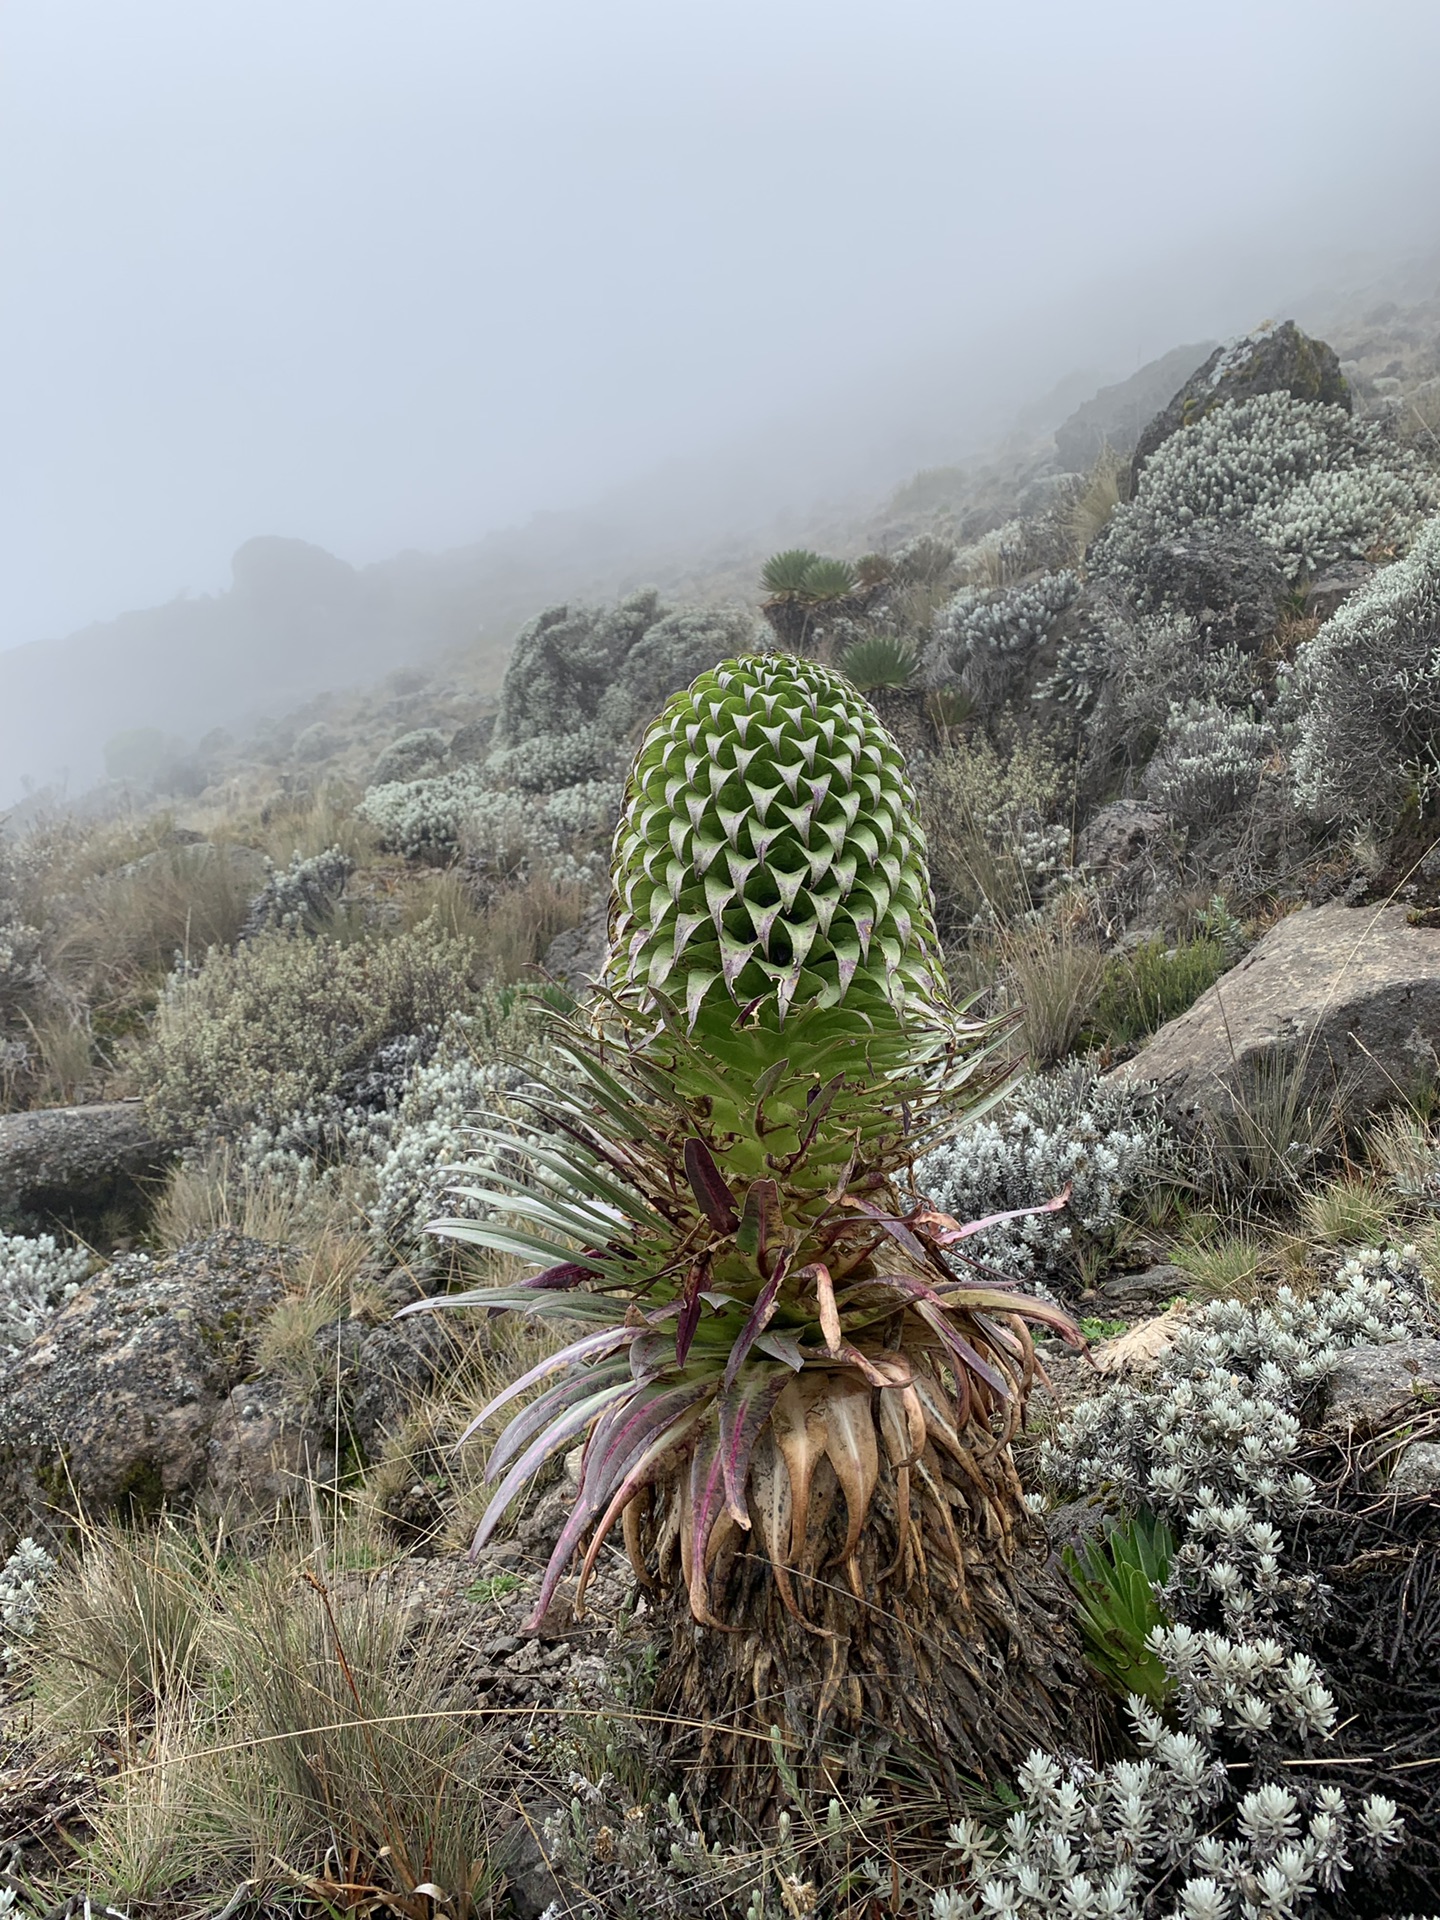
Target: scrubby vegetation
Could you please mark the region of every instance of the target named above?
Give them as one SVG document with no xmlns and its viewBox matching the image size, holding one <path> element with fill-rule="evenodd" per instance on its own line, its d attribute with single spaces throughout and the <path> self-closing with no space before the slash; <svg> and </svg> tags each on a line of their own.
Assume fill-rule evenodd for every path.
<svg viewBox="0 0 1440 1920">
<path fill-rule="evenodd" d="M 1303 903 L 1401 903 L 1424 928 L 1440 899 L 1437 447 L 1391 376 L 1344 406 L 1278 390 L 1215 403 L 1130 468 L 1122 445 L 1092 471 L 924 475 L 877 524 L 757 565 L 748 606 L 669 606 L 647 588 L 610 607 L 554 606 L 519 633 L 498 703 L 418 678 L 276 724 L 179 805 L 114 792 L 92 811 L 15 819 L 0 841 L 0 1106 L 10 1127 L 85 1100 L 138 1103 L 164 1166 L 129 1209 L 68 1215 L 43 1186 L 0 1219 L 0 1374 L 34 1383 L 98 1325 L 109 1371 L 169 1317 L 191 1345 L 160 1413 L 131 1395 L 118 1416 L 182 1450 L 86 1502 L 83 1453 L 108 1416 L 100 1390 L 41 1469 L 28 1430 L 0 1434 L 0 1904 L 20 1912 L 453 1915 L 916 1916 L 928 1920 L 1300 1920 L 1439 1912 L 1440 1419 L 1429 1387 L 1440 1265 L 1436 1034 L 1417 1030 L 1378 1100 L 1276 1046 L 1183 1112 L 1146 1078 L 1146 1048 Z M 209 1322 L 159 1281 L 193 1255 L 204 1287 L 258 1251 L 254 1300 Z"/>
</svg>

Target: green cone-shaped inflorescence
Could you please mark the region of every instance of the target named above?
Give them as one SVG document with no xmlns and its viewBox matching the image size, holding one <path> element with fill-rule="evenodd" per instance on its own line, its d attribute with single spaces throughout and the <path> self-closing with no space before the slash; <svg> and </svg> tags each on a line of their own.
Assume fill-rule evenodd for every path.
<svg viewBox="0 0 1440 1920">
<path fill-rule="evenodd" d="M 946 995 L 918 810 L 898 746 L 851 684 L 809 660 L 763 654 L 724 662 L 673 699 L 642 741 L 616 837 L 611 947 L 603 981 L 634 1042 L 644 1039 L 680 1073 L 704 1060 L 687 1092 L 716 1102 L 708 1132 L 721 1158 L 744 1152 L 745 1121 L 758 1082 L 767 1087 L 769 1155 L 782 1151 L 787 1103 L 801 1119 L 834 1074 L 844 1075 L 845 1096 L 828 1125 L 838 1137 L 860 1127 L 868 1148 L 915 1118 L 912 1108 L 962 1055 L 973 1055 L 979 1030 L 962 1024 Z"/>
</svg>

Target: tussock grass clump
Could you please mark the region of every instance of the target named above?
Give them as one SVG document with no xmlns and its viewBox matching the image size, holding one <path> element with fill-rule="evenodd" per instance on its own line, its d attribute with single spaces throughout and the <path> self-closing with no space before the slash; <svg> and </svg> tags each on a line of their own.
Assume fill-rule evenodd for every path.
<svg viewBox="0 0 1440 1920">
<path fill-rule="evenodd" d="M 1183 1242 L 1172 1250 L 1171 1258 L 1190 1278 L 1194 1292 L 1202 1299 L 1253 1299 L 1259 1290 L 1271 1249 L 1267 1241 L 1249 1230 L 1231 1233 L 1217 1233 Z"/>
<path fill-rule="evenodd" d="M 142 1540 L 109 1530 L 91 1536 L 82 1560 L 55 1584 L 36 1661 L 37 1698 L 46 1717 L 64 1728 L 123 1738 L 124 1763 L 105 1788 L 77 1869 L 91 1899 L 156 1901 L 188 1886 L 251 1883 L 254 1898 L 301 1896 L 329 1908 L 362 1896 L 412 1920 L 429 1920 L 435 1899 L 460 1920 L 494 1914 L 503 1862 L 497 1820 L 507 1797 L 497 1738 L 478 1730 L 476 1715 L 442 1705 L 454 1651 L 440 1635 L 355 1575 L 333 1584 L 281 1546 L 260 1561 L 239 1557 L 171 1527 Z"/>
<path fill-rule="evenodd" d="M 1170 947 L 1162 939 L 1148 941 L 1127 954 L 1114 956 L 1105 965 L 1095 1007 L 1094 1034 L 1097 1041 L 1115 1047 L 1132 1046 L 1187 1010 L 1226 970 L 1232 960 L 1221 940 L 1203 934 Z"/>
<path fill-rule="evenodd" d="M 1061 913 L 1002 935 L 998 946 L 1005 965 L 1009 993 L 1017 1003 L 1026 1056 L 1033 1071 L 1043 1071 L 1066 1058 L 1092 1017 L 1106 968 L 1092 929 Z"/>
<path fill-rule="evenodd" d="M 167 1522 L 150 1533 L 109 1526 L 89 1530 L 84 1551 L 50 1586 L 31 1653 L 37 1706 L 44 1722 L 78 1740 L 106 1733 L 133 1740 L 160 1710 L 179 1710 L 193 1700 L 211 1663 L 206 1638 L 216 1572 L 212 1555 L 197 1536 Z"/>
<path fill-rule="evenodd" d="M 1349 1170 L 1306 1194 L 1299 1203 L 1298 1220 L 1304 1238 L 1323 1247 L 1348 1248 L 1384 1245 L 1392 1238 L 1401 1209 L 1394 1194 L 1388 1194 L 1373 1178 L 1358 1170 Z"/>
<path fill-rule="evenodd" d="M 1293 1056 L 1277 1051 L 1255 1057 L 1203 1109 L 1200 1148 L 1204 1176 L 1217 1195 L 1232 1204 L 1251 1211 L 1291 1203 L 1340 1145 L 1345 1133 L 1347 1090 L 1342 1084 L 1329 1089 L 1314 1085 L 1308 1054 L 1303 1050 Z"/>
</svg>

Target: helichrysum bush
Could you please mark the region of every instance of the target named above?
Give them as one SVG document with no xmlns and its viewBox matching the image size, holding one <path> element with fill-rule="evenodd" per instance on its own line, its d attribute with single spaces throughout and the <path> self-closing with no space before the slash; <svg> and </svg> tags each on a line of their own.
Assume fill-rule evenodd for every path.
<svg viewBox="0 0 1440 1920">
<path fill-rule="evenodd" d="M 562 605 L 546 609 L 527 625 L 517 637 L 503 682 L 494 738 L 496 749 L 510 749 L 539 736 L 571 735 L 591 725 L 631 650 L 667 613 L 654 589 L 644 589 L 608 609 Z"/>
<path fill-rule="evenodd" d="M 235 1136 L 256 1123 L 273 1124 L 297 1113 L 314 1112 L 361 1091 L 362 1078 L 386 1046 L 438 1035 L 447 1017 L 472 999 L 470 949 L 428 921 L 413 931 L 352 946 L 270 932 L 230 950 L 212 949 L 200 966 L 174 975 L 161 998 L 151 1041 L 140 1062 L 147 1105 L 160 1126 L 179 1136 Z"/>
<path fill-rule="evenodd" d="M 83 1249 L 62 1247 L 51 1234 L 0 1236 L 0 1358 L 12 1360 L 36 1338 L 53 1311 L 75 1294 L 90 1269 L 90 1257 Z"/>
<path fill-rule="evenodd" d="M 29 1021 L 50 983 L 46 962 L 44 935 L 31 923 L 23 895 L 21 853 L 0 836 L 0 1086 L 21 1074 L 30 1060 Z"/>
<path fill-rule="evenodd" d="M 1378 1793 L 1355 1802 L 1304 1763 L 1337 1725 L 1337 1709 L 1323 1672 L 1293 1641 L 1319 1602 L 1315 1579 L 1289 1564 L 1286 1543 L 1295 1521 L 1319 1501 L 1314 1483 L 1291 1465 L 1300 1443 L 1299 1410 L 1348 1344 L 1403 1339 L 1425 1323 L 1420 1275 L 1407 1257 L 1373 1251 L 1353 1257 L 1330 1288 L 1304 1299 L 1285 1288 L 1269 1305 L 1216 1304 L 1195 1317 L 1152 1377 L 1081 1401 L 1044 1449 L 1045 1468 L 1062 1492 L 1103 1494 L 1123 1507 L 1165 1514 L 1179 1539 L 1168 1580 L 1155 1591 L 1171 1620 L 1152 1629 L 1145 1644 L 1170 1675 L 1171 1726 L 1138 1694 L 1128 1702 L 1138 1756 L 1091 1770 L 1036 1751 L 1016 1779 L 1020 1806 L 1001 1829 L 967 1818 L 951 1829 L 962 1883 L 932 1897 L 932 1920 L 1045 1920 L 1057 1913 L 1097 1920 L 1300 1920 L 1337 1893 L 1357 1867 L 1382 1870 L 1405 1839 L 1396 1804 Z"/>
<path fill-rule="evenodd" d="M 273 870 L 261 892 L 251 901 L 240 939 L 249 939 L 268 929 L 294 933 L 317 931 L 338 901 L 353 870 L 353 862 L 336 846 L 309 857 L 297 852 L 287 868 Z"/>
<path fill-rule="evenodd" d="M 1018 690 L 1039 648 L 1050 638 L 1061 616 L 1072 606 L 1081 588 L 1077 576 L 1063 570 L 1017 584 L 989 591 L 972 586 L 964 587 L 935 615 L 925 669 L 928 683 L 934 686 L 962 685 L 986 713 L 997 708 Z"/>
<path fill-rule="evenodd" d="M 346 1157 L 374 1160 L 376 1194 L 370 1210 L 370 1228 L 381 1245 L 414 1254 L 424 1251 L 426 1227 L 440 1214 L 480 1218 L 487 1209 L 454 1192 L 456 1166 L 464 1164 L 468 1178 L 488 1178 L 502 1174 L 513 1159 L 502 1146 L 480 1148 L 474 1130 L 524 1122 L 523 1096 L 541 1091 L 533 1075 L 548 1057 L 536 1032 L 537 1018 L 531 996 L 515 995 L 510 1013 L 501 1012 L 492 993 L 485 1015 L 455 1018 L 448 1024 L 432 1057 L 412 1069 L 394 1111 L 372 1119 L 361 1137 L 352 1136 Z M 527 1068 L 517 1064 L 517 1052 L 524 1046 L 532 1064 Z"/>
<path fill-rule="evenodd" d="M 1251 716 L 1208 702 L 1193 701 L 1172 709 L 1167 727 L 1144 775 L 1145 792 L 1181 827 L 1200 832 L 1221 822 L 1243 809 L 1256 796 L 1274 739 L 1269 729 Z"/>
<path fill-rule="evenodd" d="M 1296 1467 L 1306 1403 L 1346 1347 L 1411 1338 L 1428 1324 L 1424 1288 L 1412 1255 L 1371 1250 L 1350 1257 L 1331 1287 L 1304 1297 L 1284 1287 L 1267 1303 L 1217 1301 L 1187 1320 L 1173 1348 L 1143 1385 L 1118 1385 L 1078 1403 L 1042 1454 L 1050 1482 L 1067 1494 L 1101 1494 L 1169 1518 L 1178 1538 L 1167 1597 L 1193 1617 L 1212 1605 L 1225 1631 L 1239 1636 L 1258 1629 L 1285 1637 L 1314 1586 L 1287 1576 L 1281 1562 L 1282 1534 L 1319 1499 L 1313 1481 Z"/>
<path fill-rule="evenodd" d="M 1381 1795 L 1367 1796 L 1356 1809 L 1334 1786 L 1308 1790 L 1274 1780 L 1236 1796 L 1210 1739 L 1187 1728 L 1175 1732 L 1137 1697 L 1131 1715 L 1139 1759 L 1112 1762 L 1095 1772 L 1035 1751 L 1017 1779 L 1019 1805 L 1001 1832 L 968 1818 L 951 1826 L 951 1843 L 965 1884 L 935 1893 L 929 1905 L 930 1920 L 1207 1920 L 1297 1920 L 1320 1911 L 1315 1899 L 1336 1893 L 1355 1870 L 1375 1872 L 1403 1841 L 1396 1805 Z M 1203 1714 L 1223 1690 L 1212 1686 L 1197 1692 Z"/>
<path fill-rule="evenodd" d="M 1068 1188 L 1071 1197 L 1065 1210 L 1002 1223 L 977 1236 L 972 1247 L 987 1264 L 1020 1276 L 1062 1273 L 1078 1250 L 1113 1229 L 1123 1217 L 1125 1204 L 1162 1163 L 1167 1151 L 1166 1131 L 1150 1098 L 1143 1092 L 1106 1086 L 1088 1066 L 1076 1063 L 1022 1085 L 999 1114 L 982 1118 L 917 1162 L 916 1179 L 943 1212 L 962 1220 L 1038 1205 Z"/>
<path fill-rule="evenodd" d="M 20 1541 L 0 1570 L 0 1676 L 11 1670 L 19 1657 L 21 1642 L 31 1637 L 43 1600 L 43 1588 L 57 1571 L 56 1560 L 30 1537 Z"/>
<path fill-rule="evenodd" d="M 469 765 L 439 777 L 371 789 L 361 804 L 359 815 L 378 831 L 382 844 L 411 858 L 450 857 L 460 848 L 486 868 L 509 875 L 527 866 L 550 868 L 571 854 L 588 852 L 613 823 L 621 792 L 620 781 L 585 778 L 569 783 L 577 764 L 596 764 L 588 760 L 550 769 L 564 776 L 556 790 L 540 794 L 517 787 L 496 788 L 492 771 Z M 515 755 L 531 755 L 548 744 L 541 738 L 515 750 Z"/>
<path fill-rule="evenodd" d="M 1297 401 L 1284 392 L 1224 405 L 1166 440 L 1144 465 L 1134 500 L 1118 507 L 1104 533 L 1087 558 L 1093 573 L 1123 577 L 1137 573 L 1149 548 L 1199 522 L 1239 522 L 1269 547 L 1291 579 L 1318 573 L 1344 559 L 1366 554 L 1379 540 L 1405 544 L 1436 501 L 1434 471 L 1375 423 L 1357 420 L 1338 406 Z"/>
<path fill-rule="evenodd" d="M 438 773 L 448 756 L 448 746 L 444 735 L 436 728 L 422 728 L 404 734 L 387 746 L 378 757 L 366 785 L 372 787 L 413 780 Z"/>
<path fill-rule="evenodd" d="M 1296 797 L 1305 811 L 1324 820 L 1392 824 L 1408 793 L 1432 794 L 1440 777 L 1440 521 L 1428 524 L 1405 559 L 1386 567 L 1341 606 L 1302 653 L 1285 700 L 1299 715 L 1299 732 L 1292 763 Z"/>
<path fill-rule="evenodd" d="M 494 750 L 485 763 L 484 778 L 491 784 L 503 784 L 525 794 L 553 795 L 557 791 L 602 781 L 614 783 L 618 792 L 623 756 L 613 737 L 598 723 L 591 723 L 567 733 L 535 734 L 513 747 Z"/>
</svg>

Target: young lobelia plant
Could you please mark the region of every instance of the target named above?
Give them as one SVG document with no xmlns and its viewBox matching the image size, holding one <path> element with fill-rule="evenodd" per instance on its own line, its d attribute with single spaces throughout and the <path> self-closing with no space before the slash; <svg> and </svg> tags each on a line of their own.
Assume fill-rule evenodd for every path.
<svg viewBox="0 0 1440 1920">
<path fill-rule="evenodd" d="M 1004 1033 L 955 1009 L 945 989 L 917 809 L 898 749 L 853 686 L 810 661 L 772 654 L 724 662 L 673 699 L 641 743 L 615 840 L 609 957 L 590 1012 L 556 1024 L 565 1080 L 536 1100 L 532 1136 L 484 1134 L 515 1172 L 467 1192 L 488 1217 L 436 1222 L 435 1232 L 537 1263 L 524 1286 L 453 1294 L 423 1305 L 509 1308 L 576 1324 L 586 1331 L 491 1402 L 477 1428 L 545 1381 L 496 1441 L 487 1470 L 498 1485 L 476 1545 L 545 1460 L 584 1439 L 577 1498 L 543 1578 L 537 1618 L 578 1554 L 578 1600 L 617 1521 L 637 1577 L 653 1594 L 681 1597 L 662 1702 L 704 1728 L 704 1757 L 727 1766 L 732 1792 L 764 1794 L 772 1731 L 831 1778 L 853 1775 L 862 1729 L 888 1728 L 949 1776 L 1018 1763 L 1038 1740 L 1075 1735 L 1073 1699 L 1081 1662 L 1056 1585 L 1027 1549 L 1025 1511 L 1009 1448 L 1037 1368 L 1028 1326 L 1040 1321 L 1080 1344 L 1064 1313 L 964 1260 L 965 1243 L 987 1223 L 950 1220 L 912 1190 L 912 1161 L 1005 1084 Z"/>
</svg>

